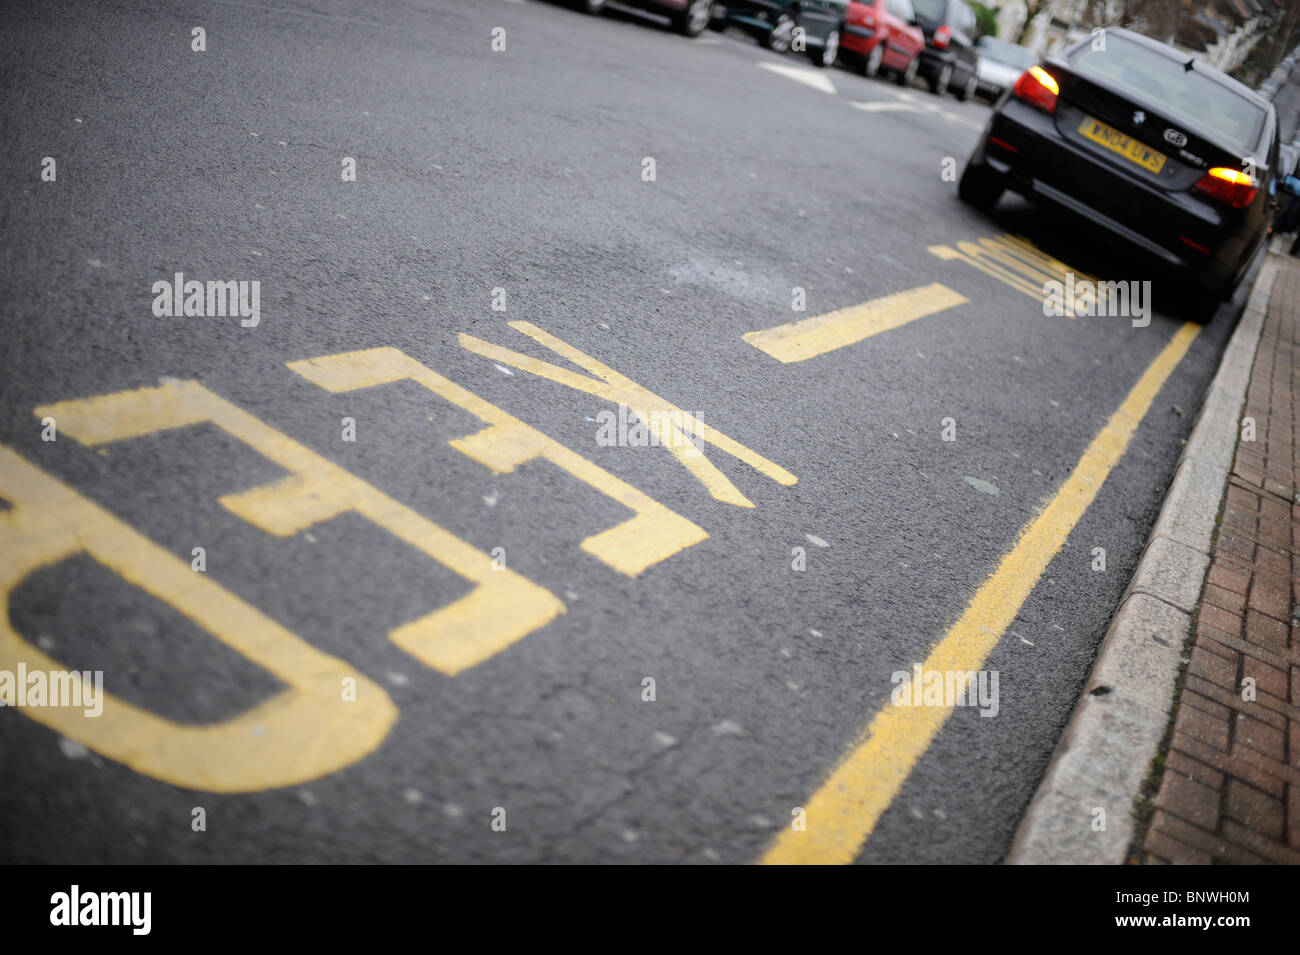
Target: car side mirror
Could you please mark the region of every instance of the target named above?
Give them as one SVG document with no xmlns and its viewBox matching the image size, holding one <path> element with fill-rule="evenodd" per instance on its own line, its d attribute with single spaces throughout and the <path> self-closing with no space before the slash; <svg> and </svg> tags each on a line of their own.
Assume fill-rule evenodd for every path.
<svg viewBox="0 0 1300 955">
<path fill-rule="evenodd" d="M 1295 176 L 1286 176 L 1283 182 L 1283 190 L 1293 196 L 1300 197 L 1300 179 Z"/>
</svg>

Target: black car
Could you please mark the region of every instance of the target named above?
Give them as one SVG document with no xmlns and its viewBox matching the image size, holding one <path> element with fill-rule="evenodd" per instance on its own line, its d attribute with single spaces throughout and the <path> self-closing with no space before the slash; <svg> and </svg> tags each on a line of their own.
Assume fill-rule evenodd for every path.
<svg viewBox="0 0 1300 955">
<path fill-rule="evenodd" d="M 958 183 L 960 197 L 978 207 L 991 208 L 1005 189 L 1080 215 L 1184 274 L 1208 302 L 1230 296 L 1267 234 L 1272 210 L 1268 188 L 1259 188 L 1276 174 L 1279 152 L 1278 118 L 1273 106 L 1246 86 L 1164 44 L 1124 29 L 1110 28 L 1101 49 L 1089 38 L 1025 71 L 995 109 Z"/>
<path fill-rule="evenodd" d="M 835 62 L 843 29 L 848 0 L 729 0 L 725 4 L 726 19 L 754 35 L 761 44 L 777 52 L 790 50 L 797 30 L 802 30 L 806 53 L 818 66 L 829 66 Z"/>
<path fill-rule="evenodd" d="M 976 94 L 978 80 L 977 74 L 978 56 L 975 45 L 978 34 L 974 12 L 964 0 L 913 0 L 917 21 L 925 36 L 926 46 L 921 55 L 919 73 L 924 77 L 932 92 L 940 95 L 949 90 L 956 92 L 961 100 L 969 100 Z"/>
</svg>

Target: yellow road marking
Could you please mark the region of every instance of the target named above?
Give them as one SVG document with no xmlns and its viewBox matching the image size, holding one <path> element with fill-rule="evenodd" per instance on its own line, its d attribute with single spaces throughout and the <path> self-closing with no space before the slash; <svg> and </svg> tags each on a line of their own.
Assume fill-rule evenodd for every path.
<svg viewBox="0 0 1300 955">
<path fill-rule="evenodd" d="M 960 261 L 989 275 L 1042 303 L 1045 295 L 1044 286 L 1049 281 L 1064 283 L 1067 273 L 1073 273 L 1077 283 L 1086 280 L 1095 284 L 1097 280 L 1094 276 L 1074 269 L 1044 252 L 1022 237 L 1007 234 L 982 238 L 979 242 L 959 241 L 954 248 L 944 245 L 930 246 L 927 251 L 945 261 Z M 1067 302 L 1063 309 L 1072 318 L 1077 317 Z"/>
<path fill-rule="evenodd" d="M 866 338 L 955 306 L 968 303 L 968 299 L 940 284 L 935 283 L 881 297 L 861 304 L 743 335 L 744 341 L 784 363 L 798 362 L 859 342 Z"/>
<path fill-rule="evenodd" d="M 1185 354 L 1200 328 L 1190 322 L 1182 326 L 1140 378 L 1126 398 L 1088 447 L 1071 474 L 1039 514 L 1023 528 L 1019 540 L 977 592 L 962 616 L 920 666 L 925 672 L 979 671 L 987 658 L 1124 453 L 1134 433 L 1163 384 Z M 806 830 L 784 829 L 761 859 L 766 864 L 811 863 L 850 863 L 856 859 L 880 819 L 952 711 L 951 706 L 886 706 L 878 713 L 831 774 L 806 803 Z"/>
<path fill-rule="evenodd" d="M 36 409 L 37 417 L 54 416 L 61 431 L 92 447 L 172 428 L 211 422 L 290 472 L 271 484 L 223 496 L 218 500 L 226 509 L 269 534 L 284 538 L 352 510 L 476 585 L 468 594 L 421 618 L 398 627 L 389 634 L 393 642 L 432 668 L 452 676 L 485 660 L 564 613 L 564 605 L 547 590 L 508 568 L 493 569 L 490 557 L 448 531 L 195 382 L 172 381 L 159 387 L 125 391 L 93 398 L 61 402 Z"/>
<path fill-rule="evenodd" d="M 334 394 L 410 379 L 479 418 L 488 427 L 473 435 L 449 443 L 458 450 L 496 473 L 510 473 L 519 465 L 538 458 L 546 460 L 636 513 L 630 520 L 583 540 L 581 548 L 627 576 L 635 576 L 646 568 L 707 538 L 707 533 L 697 525 L 549 437 L 432 370 L 394 347 L 385 347 L 287 363 L 288 368 Z"/>
<path fill-rule="evenodd" d="M 89 718 L 79 709 L 23 707 L 20 713 L 136 771 L 183 788 L 216 792 L 248 792 L 298 784 L 338 770 L 373 752 L 385 738 L 399 713 L 384 690 L 338 658 L 322 653 L 203 574 L 6 447 L 0 446 L 0 494 L 12 507 L 0 514 L 0 670 L 57 671 L 65 667 L 30 644 L 13 628 L 8 610 L 12 592 L 35 571 L 82 553 L 185 616 L 256 665 L 275 675 L 288 688 L 236 717 L 211 725 L 182 725 L 159 717 L 104 690 L 102 714 Z M 355 700 L 344 700 L 344 679 L 355 680 Z M 110 688 L 120 675 L 109 671 L 105 684 Z"/>
<path fill-rule="evenodd" d="M 459 335 L 460 345 L 470 352 L 626 407 L 642 421 L 658 440 L 718 501 L 749 509 L 754 506 L 717 467 L 708 460 L 690 440 L 689 436 L 708 443 L 748 465 L 774 481 L 787 486 L 797 483 L 796 476 L 622 375 L 590 356 L 528 322 L 513 321 L 510 326 L 587 371 L 589 375 L 580 374 L 463 333 Z"/>
</svg>

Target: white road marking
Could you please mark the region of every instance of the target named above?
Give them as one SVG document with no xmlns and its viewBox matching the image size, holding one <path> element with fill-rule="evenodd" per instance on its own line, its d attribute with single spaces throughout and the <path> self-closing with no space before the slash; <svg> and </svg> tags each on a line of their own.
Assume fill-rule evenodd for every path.
<svg viewBox="0 0 1300 955">
<path fill-rule="evenodd" d="M 983 126 L 956 114 L 943 109 L 935 104 L 916 100 L 908 93 L 894 93 L 905 101 L 900 102 L 878 101 L 850 101 L 849 106 L 871 113 L 892 112 L 902 112 L 927 113 L 939 116 L 947 120 L 974 130 L 981 130 Z"/>
<path fill-rule="evenodd" d="M 824 72 L 811 68 L 797 67 L 784 64 L 760 61 L 757 65 L 761 68 L 804 84 L 812 88 L 835 96 L 837 89 Z"/>
<path fill-rule="evenodd" d="M 867 112 L 880 112 L 903 111 L 920 113 L 925 111 L 917 107 L 909 104 L 884 101 L 867 102 L 853 101 L 849 105 Z"/>
</svg>

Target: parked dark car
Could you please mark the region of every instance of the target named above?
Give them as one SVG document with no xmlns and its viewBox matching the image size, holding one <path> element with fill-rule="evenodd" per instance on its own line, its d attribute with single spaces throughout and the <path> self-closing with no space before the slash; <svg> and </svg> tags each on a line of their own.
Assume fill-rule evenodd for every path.
<svg viewBox="0 0 1300 955">
<path fill-rule="evenodd" d="M 763 46 L 778 52 L 785 52 L 791 48 L 796 28 L 802 28 L 807 54 L 817 66 L 829 66 L 835 62 L 842 36 L 847 0 L 730 0 L 725 4 L 726 18 L 754 35 Z"/>
<path fill-rule="evenodd" d="M 1268 187 L 1279 166 L 1279 122 L 1273 105 L 1241 83 L 1171 47 L 1128 30 L 1110 28 L 1102 51 L 1088 38 L 1024 72 L 1009 95 L 996 106 L 959 182 L 959 196 L 980 208 L 991 208 L 1006 188 L 1089 220 L 1186 277 L 1184 287 L 1195 289 L 1206 303 L 1231 295 L 1266 236 L 1273 210 Z"/>
<path fill-rule="evenodd" d="M 964 0 L 913 0 L 918 20 L 926 39 L 926 49 L 921 53 L 920 73 L 929 85 L 931 92 L 941 95 L 948 90 L 956 92 L 961 100 L 970 100 L 976 93 L 978 56 L 975 46 L 978 33 L 974 12 Z"/>
<path fill-rule="evenodd" d="M 993 101 L 1012 88 L 1023 72 L 1038 61 L 1037 55 L 1025 47 L 991 36 L 980 36 L 976 42 L 976 50 L 978 54 L 976 95 Z"/>
<path fill-rule="evenodd" d="M 632 6 L 667 15 L 677 31 L 689 36 L 697 36 L 708 26 L 713 15 L 714 0 L 619 0 L 622 4 Z M 577 0 L 577 5 L 589 13 L 600 14 L 607 5 L 606 0 Z"/>
<path fill-rule="evenodd" d="M 884 71 L 892 72 L 901 85 L 910 86 L 919 68 L 920 54 L 925 46 L 925 37 L 918 25 L 911 0 L 849 0 L 840 44 L 841 54 L 849 53 L 865 75 L 875 76 Z"/>
</svg>

